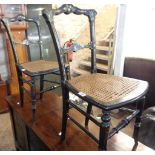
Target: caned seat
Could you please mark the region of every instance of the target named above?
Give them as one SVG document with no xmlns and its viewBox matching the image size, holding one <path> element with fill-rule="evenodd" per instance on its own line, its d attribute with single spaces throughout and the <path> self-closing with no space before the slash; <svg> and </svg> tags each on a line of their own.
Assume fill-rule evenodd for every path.
<svg viewBox="0 0 155 155">
<path fill-rule="evenodd" d="M 113 76 L 105 74 L 95 73 L 97 74 L 86 75 L 82 75 L 71 80 L 67 81 L 67 85 L 69 85 L 79 92 L 84 96 L 86 96 L 90 97 L 98 103 L 100 103 L 100 106 L 106 107 L 119 106 L 120 103 L 127 101 L 129 102 L 129 101 L 134 99 L 138 96 L 140 96 L 144 93 L 146 93 L 144 91 L 147 87 L 147 83 L 144 81 L 130 78 L 124 77 Z"/>
<path fill-rule="evenodd" d="M 133 135 L 136 147 L 138 143 L 138 134 L 141 124 L 141 117 L 145 100 L 145 96 L 148 90 L 148 82 L 140 80 L 130 78 L 114 76 L 115 75 L 108 75 L 97 73 L 96 64 L 96 54 L 95 17 L 97 13 L 94 9 L 81 9 L 74 6 L 70 4 L 64 4 L 60 8 L 51 11 L 43 10 L 43 16 L 49 28 L 51 36 L 53 40 L 56 51 L 60 72 L 61 78 L 62 98 L 63 104 L 63 108 L 61 138 L 62 141 L 65 140 L 67 126 L 67 122 L 71 121 L 75 124 L 81 129 L 96 142 L 98 143 L 99 150 L 107 150 L 107 143 L 108 139 L 112 137 L 116 133 L 129 124 L 132 119 L 135 118 L 135 122 L 134 131 Z M 90 31 L 90 39 L 89 48 L 91 52 L 91 65 L 90 74 L 82 75 L 78 77 L 67 79 L 64 67 L 64 61 L 62 58 L 63 51 L 61 48 L 61 46 L 55 25 L 54 18 L 63 13 L 67 16 L 72 13 L 76 15 L 84 15 L 88 17 Z M 128 116 L 119 122 L 117 126 L 111 128 L 111 110 L 118 109 L 126 110 L 132 113 Z M 81 99 L 79 102 L 82 100 L 88 103 L 87 109 L 80 108 L 78 103 L 71 100 L 69 94 L 70 92 Z M 74 117 L 72 117 L 72 112 L 74 111 L 70 112 L 70 107 L 76 109 L 80 114 L 85 116 L 85 126 Z M 89 130 L 89 120 L 91 121 L 99 127 L 99 139 Z M 98 107 L 102 111 L 101 122 L 93 117 L 91 112 L 93 107 Z M 126 105 L 131 104 L 137 105 L 135 110 L 126 108 Z"/>
<path fill-rule="evenodd" d="M 51 61 L 41 60 L 36 60 L 38 61 L 34 61 L 21 64 L 23 70 L 26 70 L 31 73 L 35 73 L 46 72 L 53 70 L 57 70 L 58 68 L 58 62 Z"/>
</svg>

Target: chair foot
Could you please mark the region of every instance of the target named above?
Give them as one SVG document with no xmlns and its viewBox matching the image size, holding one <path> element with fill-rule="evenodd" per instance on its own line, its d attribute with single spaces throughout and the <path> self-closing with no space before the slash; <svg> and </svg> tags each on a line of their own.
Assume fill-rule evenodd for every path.
<svg viewBox="0 0 155 155">
<path fill-rule="evenodd" d="M 139 143 L 135 143 L 132 149 L 132 151 L 136 151 L 138 144 Z"/>
<path fill-rule="evenodd" d="M 62 134 L 61 137 L 61 141 L 64 141 L 65 139 L 65 134 Z"/>
<path fill-rule="evenodd" d="M 67 116 L 63 116 L 62 124 L 61 137 L 61 141 L 64 141 L 66 133 L 67 121 L 68 120 Z"/>
<path fill-rule="evenodd" d="M 63 123 L 62 121 L 62 126 L 61 137 L 61 141 L 64 141 L 65 140 L 66 132 L 67 122 L 67 118 L 64 118 Z"/>
<path fill-rule="evenodd" d="M 138 145 L 138 139 L 139 131 L 141 124 L 142 123 L 135 123 L 133 136 L 135 144 L 136 145 Z"/>
</svg>

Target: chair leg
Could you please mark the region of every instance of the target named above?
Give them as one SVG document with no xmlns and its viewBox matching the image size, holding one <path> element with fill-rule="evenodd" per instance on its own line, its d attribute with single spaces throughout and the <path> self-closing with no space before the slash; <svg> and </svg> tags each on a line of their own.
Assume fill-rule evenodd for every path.
<svg viewBox="0 0 155 155">
<path fill-rule="evenodd" d="M 23 108 L 24 100 L 24 93 L 23 86 L 22 73 L 19 69 L 17 72 L 17 73 L 19 85 L 20 101 L 21 108 L 22 106 Z"/>
<path fill-rule="evenodd" d="M 107 142 L 109 133 L 110 125 L 110 119 L 111 121 L 110 115 L 110 111 L 103 111 L 103 114 L 101 118 L 102 122 L 101 126 L 100 126 L 99 141 L 99 150 L 107 150 Z"/>
<path fill-rule="evenodd" d="M 67 115 L 69 111 L 69 101 L 68 103 L 69 97 L 69 90 L 68 92 L 67 88 L 63 89 L 62 91 L 63 95 L 62 93 L 63 99 L 63 106 L 62 121 L 62 128 L 61 133 L 62 131 L 61 136 L 61 141 L 63 141 L 65 139 L 66 129 L 68 116 Z"/>
<path fill-rule="evenodd" d="M 44 80 L 43 82 L 44 78 L 44 75 L 41 75 L 40 78 L 40 92 L 44 89 Z M 43 93 L 40 93 L 40 98 L 41 100 L 43 97 Z"/>
<path fill-rule="evenodd" d="M 145 97 L 138 103 L 137 104 L 137 109 L 141 110 L 140 111 L 136 117 L 135 123 L 133 136 L 135 143 L 136 146 L 138 144 L 138 140 L 139 130 L 141 126 L 141 117 L 143 110 L 145 102 Z"/>
<path fill-rule="evenodd" d="M 89 116 L 92 110 L 92 105 L 88 103 L 87 110 L 87 114 L 89 114 Z M 88 126 L 89 118 L 87 116 L 85 119 L 85 126 Z"/>
<path fill-rule="evenodd" d="M 35 79 L 36 78 L 32 77 L 31 86 L 31 95 L 32 109 L 32 121 L 34 125 L 35 119 L 36 105 L 36 92 Z"/>
</svg>

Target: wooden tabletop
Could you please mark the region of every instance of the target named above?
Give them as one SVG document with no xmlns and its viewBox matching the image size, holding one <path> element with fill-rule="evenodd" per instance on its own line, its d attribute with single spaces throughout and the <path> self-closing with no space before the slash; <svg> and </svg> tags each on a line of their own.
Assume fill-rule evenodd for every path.
<svg viewBox="0 0 155 155">
<path fill-rule="evenodd" d="M 28 127 L 32 128 L 32 129 L 37 136 L 45 143 L 50 150 L 73 150 L 71 151 L 80 150 L 84 151 L 87 150 L 94 150 L 94 151 L 98 150 L 98 144 L 95 142 L 89 137 L 86 134 L 70 121 L 68 119 L 66 138 L 64 142 L 61 142 L 60 139 L 59 133 L 61 129 L 62 107 L 61 98 L 55 94 L 50 93 L 46 93 L 41 101 L 38 100 L 37 104 L 36 117 L 36 121 L 35 125 L 32 126 L 32 122 L 31 103 L 29 98 L 25 96 L 25 103 L 23 108 L 20 107 L 18 103 L 19 101 L 17 96 L 10 96 L 6 97 L 6 99 L 8 103 L 21 117 Z M 132 138 L 121 132 L 119 132 L 119 133 L 112 137 L 108 142 L 108 150 L 111 151 L 130 151 L 134 149 L 138 151 L 153 151 L 153 150 L 147 147 L 139 142 L 139 143 L 136 149 L 132 147 L 134 147 L 134 141 Z M 71 110 L 72 115 L 78 119 L 78 121 L 84 124 L 84 117 L 80 115 L 81 114 L 74 110 Z M 90 122 L 89 123 L 89 130 L 92 131 L 98 138 L 99 128 L 95 126 L 96 125 Z"/>
</svg>

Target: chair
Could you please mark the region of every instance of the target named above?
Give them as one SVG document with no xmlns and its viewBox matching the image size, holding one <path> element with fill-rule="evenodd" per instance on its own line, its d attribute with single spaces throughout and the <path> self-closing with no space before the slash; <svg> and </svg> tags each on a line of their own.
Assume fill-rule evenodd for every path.
<svg viewBox="0 0 155 155">
<path fill-rule="evenodd" d="M 138 80 L 130 78 L 116 76 L 97 73 L 96 64 L 96 54 L 95 31 L 95 18 L 96 14 L 97 14 L 95 10 L 90 10 L 80 9 L 70 4 L 64 4 L 59 8 L 53 11 L 43 10 L 43 16 L 49 28 L 55 47 L 59 65 L 61 76 L 61 82 L 63 102 L 63 116 L 62 121 L 61 140 L 63 141 L 65 138 L 67 123 L 68 118 L 80 128 L 94 140 L 98 143 L 99 150 L 107 150 L 107 140 L 110 138 L 121 129 L 127 125 L 132 119 L 136 117 L 133 137 L 135 141 L 135 147 L 138 143 L 138 133 L 141 123 L 141 115 L 143 110 L 143 106 L 145 102 L 145 95 L 148 89 L 148 83 L 145 81 Z M 55 28 L 53 16 L 58 15 L 62 13 L 67 14 L 73 13 L 77 15 L 84 15 L 88 17 L 90 25 L 90 40 L 89 47 L 91 51 L 91 74 L 83 75 L 67 80 L 64 65 L 64 61 L 61 56 L 62 56 L 63 51 L 61 47 L 57 33 Z M 137 104 L 137 109 L 133 111 L 131 115 L 124 119 L 114 128 L 110 130 L 110 119 L 111 121 L 110 112 L 111 110 L 118 109 L 131 104 Z M 78 105 L 69 99 L 69 92 L 71 92 L 77 96 L 81 99 L 88 103 L 87 111 L 82 110 Z M 73 107 L 86 117 L 85 126 L 79 123 L 76 119 L 71 116 L 69 107 Z M 87 128 L 89 119 L 90 120 L 95 123 L 100 129 L 99 134 L 99 138 L 96 138 Z M 91 115 L 91 110 L 93 106 L 100 108 L 102 111 L 101 123 Z"/>
<path fill-rule="evenodd" d="M 128 77 L 135 78 L 148 81 L 150 85 L 149 90 L 146 96 L 146 103 L 147 103 L 144 108 L 144 111 L 142 117 L 142 124 L 141 129 L 139 133 L 139 141 L 145 145 L 153 149 L 155 149 L 155 140 L 154 142 L 155 136 L 155 131 L 154 133 L 155 125 L 155 95 L 154 97 L 155 91 L 155 60 L 148 59 L 144 58 L 132 57 L 127 57 L 125 58 L 124 69 L 124 76 Z M 149 131 L 148 133 L 148 129 L 149 127 Z M 134 108 L 133 106 L 132 108 Z"/>
<path fill-rule="evenodd" d="M 35 121 L 36 101 L 37 94 L 41 95 L 40 96 L 40 99 L 42 99 L 43 95 L 46 91 L 49 91 L 57 88 L 60 87 L 60 82 L 45 79 L 45 76 L 50 74 L 52 75 L 56 75 L 60 76 L 58 64 L 56 61 L 47 61 L 43 59 L 43 43 L 42 45 L 40 26 L 39 19 L 35 18 L 28 18 L 22 15 L 17 15 L 16 17 L 12 18 L 2 18 L 0 19 L 6 31 L 10 41 L 12 49 L 16 67 L 19 85 L 20 97 L 20 104 L 23 108 L 24 100 L 24 91 L 28 93 L 30 95 L 32 104 L 32 118 L 33 124 Z M 34 40 L 29 40 L 31 39 L 25 38 L 26 39 L 19 41 L 21 40 L 16 41 L 13 39 L 11 30 L 10 25 L 11 22 L 23 22 L 23 21 L 27 23 L 27 27 L 28 27 L 30 23 L 34 26 L 38 38 Z M 24 62 L 25 63 L 20 63 L 20 57 L 18 57 L 17 49 L 16 48 L 16 44 L 21 44 L 26 47 L 27 51 L 29 51 L 31 45 L 38 45 L 39 52 L 40 56 L 39 60 Z M 36 80 L 37 80 L 39 76 L 40 80 L 40 89 L 38 93 L 37 90 L 37 84 Z M 49 83 L 51 86 L 47 88 L 45 88 L 44 84 L 45 82 Z M 26 86 L 23 85 L 26 84 L 30 87 L 30 91 Z M 28 78 L 25 78 L 24 74 L 28 76 Z M 66 69 L 67 71 L 68 67 L 66 64 Z"/>
<path fill-rule="evenodd" d="M 146 101 L 147 103 L 144 108 L 145 109 L 149 107 L 155 106 L 155 95 L 154 97 L 155 91 L 155 60 L 148 59 L 144 58 L 132 57 L 126 57 L 125 59 L 124 66 L 124 70 L 123 75 L 127 77 L 134 78 L 142 80 L 148 81 L 150 86 L 149 85 L 149 90 L 146 96 Z"/>
</svg>

